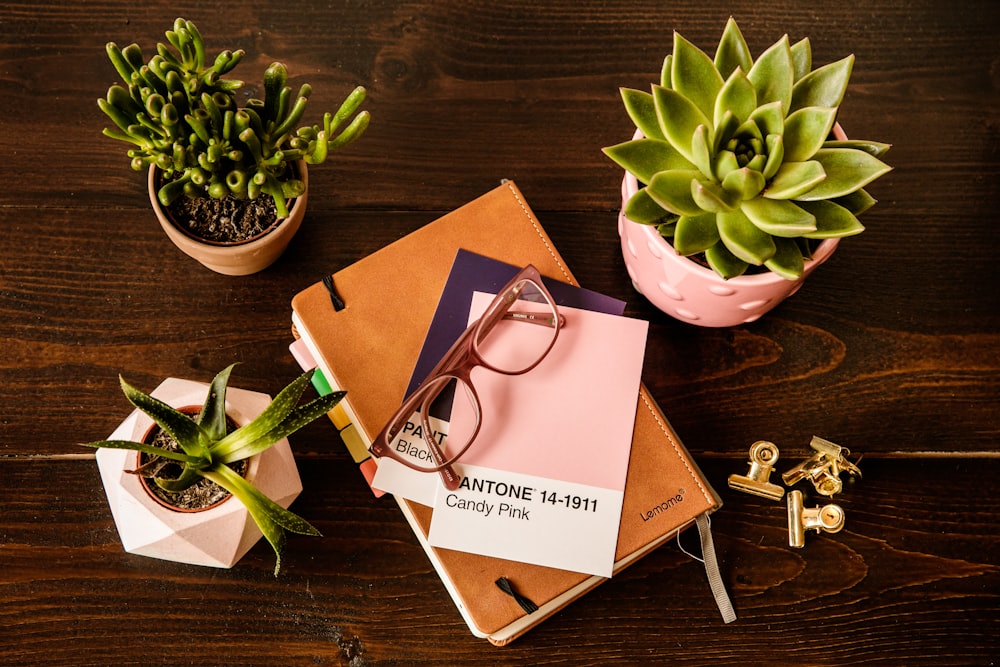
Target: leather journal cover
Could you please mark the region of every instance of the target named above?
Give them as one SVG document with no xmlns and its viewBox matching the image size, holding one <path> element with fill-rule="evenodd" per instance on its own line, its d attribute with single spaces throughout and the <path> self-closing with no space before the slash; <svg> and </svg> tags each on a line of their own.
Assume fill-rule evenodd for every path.
<svg viewBox="0 0 1000 667">
<path fill-rule="evenodd" d="M 460 248 L 520 267 L 532 262 L 543 275 L 577 286 L 577 282 L 514 183 L 508 182 L 298 293 L 292 300 L 294 333 L 304 341 L 330 386 L 348 391 L 345 410 L 360 440 L 367 445 L 401 403 L 456 254 Z M 614 569 L 617 573 L 697 521 L 707 553 L 707 516 L 722 504 L 711 488 L 644 385 L 640 386 Z M 396 499 L 472 632 L 500 646 L 510 641 L 607 579 L 600 577 L 428 546 L 427 538 L 432 511 L 428 506 Z"/>
</svg>

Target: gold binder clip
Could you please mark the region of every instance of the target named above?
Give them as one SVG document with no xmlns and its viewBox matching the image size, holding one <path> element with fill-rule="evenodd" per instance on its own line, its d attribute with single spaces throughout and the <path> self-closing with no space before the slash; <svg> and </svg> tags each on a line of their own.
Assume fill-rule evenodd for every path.
<svg viewBox="0 0 1000 667">
<path fill-rule="evenodd" d="M 845 513 L 839 505 L 831 504 L 814 508 L 803 508 L 802 492 L 794 490 L 789 492 L 787 501 L 788 505 L 788 524 L 789 546 L 801 549 L 805 543 L 805 531 L 812 529 L 829 533 L 839 532 L 844 526 L 845 520 Z"/>
<path fill-rule="evenodd" d="M 750 447 L 750 467 L 747 475 L 729 475 L 728 484 L 731 488 L 755 495 L 776 500 L 780 500 L 784 494 L 784 489 L 778 485 L 771 483 L 769 480 L 774 464 L 778 459 L 778 447 L 772 443 L 767 441 L 758 441 Z"/>
<path fill-rule="evenodd" d="M 844 485 L 839 475 L 846 470 L 850 475 L 861 478 L 861 470 L 846 458 L 850 455 L 850 450 L 814 435 L 810 444 L 815 453 L 809 458 L 783 474 L 782 478 L 786 485 L 792 486 L 806 477 L 812 482 L 818 493 L 825 496 L 832 496 L 841 491 Z"/>
</svg>

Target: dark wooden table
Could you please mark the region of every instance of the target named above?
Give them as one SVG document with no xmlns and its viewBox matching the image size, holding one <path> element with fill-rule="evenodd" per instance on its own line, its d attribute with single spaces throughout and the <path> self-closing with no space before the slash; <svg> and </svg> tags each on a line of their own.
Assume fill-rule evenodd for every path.
<svg viewBox="0 0 1000 667">
<path fill-rule="evenodd" d="M 994 664 L 1000 655 L 1000 447 L 997 442 L 1000 387 L 1000 6 L 992 0 L 872 0 L 868 2 L 570 2 L 368 1 L 364 2 L 134 3 L 7 2 L 0 9 L 0 145 L 4 157 L 0 217 L 0 661 L 6 664 L 546 664 Z M 503 177 L 516 181 L 583 285 L 629 301 L 627 314 L 651 321 L 644 379 L 726 503 L 712 521 L 722 569 L 740 620 L 722 625 L 699 566 L 670 543 L 503 650 L 471 637 L 392 500 L 374 500 L 327 422 L 316 422 L 292 438 L 306 489 L 294 506 L 327 536 L 291 539 L 280 579 L 273 578 L 271 549 L 261 542 L 231 571 L 159 562 L 122 552 L 92 456 L 73 443 L 105 437 L 129 410 L 117 386 L 118 372 L 147 390 L 169 375 L 202 379 L 238 360 L 234 385 L 274 393 L 298 373 L 288 348 L 290 300 L 297 291 L 494 187 Z M 615 235 L 621 172 L 598 150 L 632 133 L 616 92 L 620 85 L 644 87 L 655 77 L 675 29 L 705 49 L 716 42 L 730 13 L 737 18 L 755 54 L 786 32 L 794 39 L 809 35 L 818 64 L 855 52 L 857 61 L 840 120 L 852 136 L 890 141 L 893 172 L 870 189 L 881 203 L 863 217 L 868 231 L 847 241 L 798 294 L 756 324 L 720 330 L 694 328 L 665 317 L 631 289 Z M 313 172 L 307 224 L 279 263 L 259 275 L 234 279 L 209 273 L 170 245 L 149 210 L 142 176 L 129 170 L 121 146 L 99 134 L 106 123 L 95 102 L 115 78 L 102 48 L 108 40 L 151 47 L 178 14 L 197 22 L 211 50 L 246 48 L 241 77 L 253 82 L 273 58 L 287 62 L 295 83 L 311 82 L 315 114 L 361 83 L 370 89 L 371 130 L 360 142 Z M 758 438 L 778 442 L 786 462 L 805 452 L 814 433 L 861 452 L 864 477 L 841 497 L 848 523 L 841 534 L 810 537 L 804 550 L 788 548 L 784 506 L 730 491 L 725 478 L 746 468 L 747 449 Z"/>
</svg>

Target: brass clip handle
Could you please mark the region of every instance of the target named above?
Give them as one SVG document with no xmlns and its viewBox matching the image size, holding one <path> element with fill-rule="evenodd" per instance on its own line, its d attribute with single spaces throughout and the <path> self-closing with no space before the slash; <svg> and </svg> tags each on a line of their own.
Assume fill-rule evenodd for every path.
<svg viewBox="0 0 1000 667">
<path fill-rule="evenodd" d="M 814 508 L 804 508 L 802 494 L 799 490 L 793 490 L 788 493 L 788 525 L 789 545 L 798 548 L 804 547 L 805 541 L 805 531 L 811 530 L 833 533 L 839 532 L 844 526 L 846 517 L 844 511 L 839 505 L 831 504 Z"/>
<path fill-rule="evenodd" d="M 784 490 L 781 486 L 771 483 L 769 479 L 779 455 L 778 447 L 773 443 L 768 441 L 759 441 L 750 446 L 750 466 L 746 475 L 729 475 L 728 484 L 731 488 L 762 497 L 776 500 L 780 500 L 784 494 Z"/>
<path fill-rule="evenodd" d="M 807 459 L 783 474 L 782 479 L 788 486 L 792 486 L 803 479 L 809 479 L 820 494 L 826 496 L 834 495 L 842 490 L 843 483 L 839 475 L 846 470 L 850 475 L 860 478 L 861 474 L 860 469 L 847 458 L 851 450 L 814 435 L 810 445 L 816 453 Z"/>
</svg>

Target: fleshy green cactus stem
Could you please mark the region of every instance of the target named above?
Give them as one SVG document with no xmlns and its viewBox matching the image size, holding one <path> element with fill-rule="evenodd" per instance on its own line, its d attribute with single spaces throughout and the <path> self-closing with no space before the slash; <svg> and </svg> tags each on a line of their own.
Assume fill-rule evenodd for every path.
<svg viewBox="0 0 1000 667">
<path fill-rule="evenodd" d="M 178 18 L 165 34 L 167 43 L 157 43 L 156 54 L 146 61 L 139 46 L 134 43 L 122 49 L 112 42 L 105 47 L 109 59 L 123 83 L 110 86 L 106 98 L 97 102 L 116 127 L 104 129 L 105 136 L 128 143 L 131 168 L 138 171 L 154 166 L 163 172 L 163 183 L 156 196 L 165 207 L 181 196 L 255 198 L 265 193 L 273 197 L 279 217 L 288 216 L 287 200 L 301 195 L 305 188 L 289 164 L 301 159 L 310 164 L 322 164 L 332 151 L 343 148 L 362 135 L 370 122 L 370 112 L 359 110 L 367 94 L 360 85 L 349 94 L 335 114 L 325 113 L 322 126 L 300 126 L 312 88 L 304 83 L 293 100 L 285 65 L 273 62 L 264 73 L 264 100 L 250 99 L 240 108 L 234 93 L 244 85 L 240 80 L 224 78 L 244 58 L 243 50 L 221 51 L 209 65 L 203 39 L 193 22 Z M 350 124 L 337 132 L 350 117 Z"/>
</svg>

